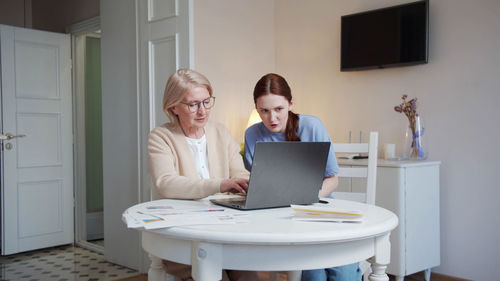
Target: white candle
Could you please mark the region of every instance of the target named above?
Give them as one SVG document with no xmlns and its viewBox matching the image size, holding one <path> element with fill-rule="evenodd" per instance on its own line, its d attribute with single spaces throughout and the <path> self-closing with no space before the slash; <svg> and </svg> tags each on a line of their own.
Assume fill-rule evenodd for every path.
<svg viewBox="0 0 500 281">
<path fill-rule="evenodd" d="M 395 144 L 384 144 L 384 148 L 383 146 L 384 152 L 384 158 L 385 160 L 394 159 L 395 157 Z"/>
</svg>

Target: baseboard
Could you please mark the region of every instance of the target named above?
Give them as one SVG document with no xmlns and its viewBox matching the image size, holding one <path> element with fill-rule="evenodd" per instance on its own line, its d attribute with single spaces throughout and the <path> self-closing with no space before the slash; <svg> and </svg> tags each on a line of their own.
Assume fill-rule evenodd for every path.
<svg viewBox="0 0 500 281">
<path fill-rule="evenodd" d="M 437 273 L 431 273 L 431 279 L 434 281 L 472 281 L 474 280 L 460 278 L 458 277 L 451 276 Z"/>
<path fill-rule="evenodd" d="M 104 228 L 103 230 L 104 223 L 103 216 L 103 212 L 101 211 L 102 212 L 97 212 L 87 213 L 87 240 L 92 240 L 103 239 L 104 237 Z"/>
<path fill-rule="evenodd" d="M 140 274 L 133 276 L 124 278 L 113 280 L 116 281 L 147 281 L 148 279 L 147 274 Z"/>
<path fill-rule="evenodd" d="M 456 277 L 438 273 L 431 272 L 431 280 L 434 281 L 473 281 L 473 280 Z M 425 277 L 424 272 L 418 272 L 407 276 L 405 276 L 405 281 L 425 281 Z M 389 280 L 395 280 L 394 276 L 390 276 Z"/>
</svg>

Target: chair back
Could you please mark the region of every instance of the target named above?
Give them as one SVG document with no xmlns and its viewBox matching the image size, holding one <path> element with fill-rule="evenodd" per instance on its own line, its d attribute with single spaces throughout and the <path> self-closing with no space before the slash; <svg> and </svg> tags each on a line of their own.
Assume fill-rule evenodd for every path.
<svg viewBox="0 0 500 281">
<path fill-rule="evenodd" d="M 352 190 L 345 192 L 333 192 L 334 198 L 339 199 L 349 200 L 366 203 L 374 205 L 375 203 L 376 185 L 378 137 L 378 132 L 370 132 L 369 143 L 334 143 L 334 149 L 336 154 L 368 154 L 367 165 L 356 165 L 355 161 L 362 161 L 366 163 L 362 160 L 352 160 L 353 165 L 343 166 L 338 167 L 340 170 L 338 175 L 339 179 L 344 178 L 366 178 L 366 188 L 365 192 L 352 192 Z"/>
</svg>

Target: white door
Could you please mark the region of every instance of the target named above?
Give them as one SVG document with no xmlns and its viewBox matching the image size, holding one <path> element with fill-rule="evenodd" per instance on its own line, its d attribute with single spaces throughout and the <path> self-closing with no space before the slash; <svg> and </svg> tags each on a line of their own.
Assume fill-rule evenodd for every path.
<svg viewBox="0 0 500 281">
<path fill-rule="evenodd" d="M 70 39 L 68 35 L 0 25 L 1 82 L 2 114 L 2 181 L 1 200 L 2 240 L 1 251 L 3 255 L 64 244 L 73 243 L 73 189 L 72 122 Z M 21 137 L 6 139 L 8 135 Z"/>
<path fill-rule="evenodd" d="M 148 133 L 155 127 L 169 121 L 164 112 L 162 101 L 167 78 L 175 71 L 180 68 L 193 68 L 193 48 L 190 30 L 191 20 L 189 16 L 193 5 L 191 1 L 161 0 L 139 1 L 139 20 L 140 62 L 141 71 L 140 82 L 142 93 L 148 93 L 148 99 L 144 99 L 143 104 L 148 106 L 143 109 L 150 114 L 146 118 L 150 120 L 146 129 Z"/>
<path fill-rule="evenodd" d="M 152 127 L 166 120 L 161 109 L 163 92 L 168 76 L 180 67 L 192 67 L 192 49 L 190 15 L 192 11 L 192 0 L 139 0 L 133 1 L 107 0 L 101 2 L 100 16 L 103 35 L 101 43 L 102 57 L 103 128 L 104 214 L 105 258 L 109 261 L 136 269 L 146 269 L 149 264 L 143 256 L 138 231 L 127 229 L 120 217 L 125 209 L 137 203 L 150 200 L 151 183 L 146 157 L 147 137 Z"/>
<path fill-rule="evenodd" d="M 144 1 L 139 2 L 139 44 L 140 79 L 139 83 L 142 93 L 147 93 L 142 96 L 142 125 L 141 142 L 146 144 L 149 132 L 157 126 L 169 121 L 163 110 L 163 98 L 165 86 L 169 76 L 180 68 L 194 68 L 192 20 L 193 1 L 161 0 L 151 0 L 149 4 Z M 152 191 L 152 182 L 147 164 L 145 145 L 141 148 L 142 164 L 142 201 L 150 201 Z"/>
</svg>

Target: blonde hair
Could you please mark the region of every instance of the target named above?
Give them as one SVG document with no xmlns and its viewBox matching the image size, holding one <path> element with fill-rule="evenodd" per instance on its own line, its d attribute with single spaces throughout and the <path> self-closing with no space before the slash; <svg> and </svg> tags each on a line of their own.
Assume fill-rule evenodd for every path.
<svg viewBox="0 0 500 281">
<path fill-rule="evenodd" d="M 166 84 L 163 99 L 163 110 L 172 123 L 178 125 L 179 123 L 178 116 L 174 114 L 171 108 L 179 104 L 183 99 L 186 95 L 187 91 L 195 87 L 205 87 L 208 91 L 211 97 L 212 95 L 212 87 L 209 81 L 205 76 L 198 72 L 194 70 L 188 69 L 179 69 L 174 73 L 170 76 Z"/>
</svg>

